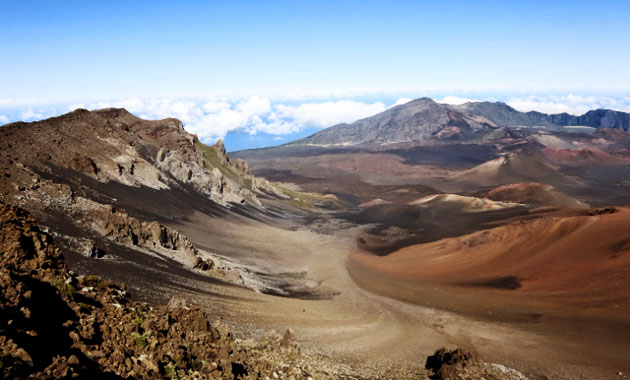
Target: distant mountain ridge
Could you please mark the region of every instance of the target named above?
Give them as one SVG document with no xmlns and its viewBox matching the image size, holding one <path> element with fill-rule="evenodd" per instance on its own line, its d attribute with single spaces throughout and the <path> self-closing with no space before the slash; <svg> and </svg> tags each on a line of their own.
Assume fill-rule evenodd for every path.
<svg viewBox="0 0 630 380">
<path fill-rule="evenodd" d="M 606 128 L 621 129 L 628 132 L 630 128 L 630 113 L 605 109 L 591 110 L 580 116 L 572 115 L 567 113 L 551 114 L 547 114 L 535 111 L 523 112 L 518 111 L 506 104 L 501 102 L 472 102 L 457 106 L 451 106 L 455 108 L 460 107 L 469 112 L 480 114 L 505 127 L 532 126 L 553 126 L 557 127 L 572 126 L 586 126 L 596 128 Z"/>
<path fill-rule="evenodd" d="M 566 113 L 554 114 L 547 114 L 535 111 L 521 112 L 502 102 L 472 102 L 459 105 L 451 105 L 438 103 L 429 98 L 420 98 L 370 117 L 358 120 L 350 124 L 339 124 L 325 129 L 305 138 L 292 142 L 287 145 L 339 145 L 382 144 L 429 140 L 469 140 L 490 135 L 495 138 L 503 133 L 502 129 L 520 127 L 536 127 L 557 129 L 568 126 L 584 126 L 596 128 L 613 128 L 628 132 L 630 128 L 630 113 L 604 109 L 592 110 L 580 116 L 571 115 Z"/>
</svg>

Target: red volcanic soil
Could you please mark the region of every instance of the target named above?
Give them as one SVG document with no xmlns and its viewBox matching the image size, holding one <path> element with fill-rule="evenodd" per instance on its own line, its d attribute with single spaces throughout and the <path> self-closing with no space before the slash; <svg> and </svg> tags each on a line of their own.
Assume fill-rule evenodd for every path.
<svg viewBox="0 0 630 380">
<path fill-rule="evenodd" d="M 546 148 L 542 150 L 546 159 L 554 165 L 567 166 L 598 165 L 619 165 L 628 163 L 628 161 L 622 158 L 613 155 L 594 147 L 588 147 L 590 148 L 574 149 L 550 148 Z"/>
<path fill-rule="evenodd" d="M 486 194 L 486 198 L 497 201 L 508 202 L 513 202 L 527 204 L 535 206 L 553 206 L 575 208 L 588 208 L 587 204 L 565 194 L 557 190 L 552 186 L 534 182 L 523 183 L 504 185 L 491 190 Z"/>
<path fill-rule="evenodd" d="M 630 311 L 630 299 L 627 292 L 630 287 L 630 209 L 624 208 L 610 214 L 599 214 L 584 210 L 581 215 L 547 217 L 517 222 L 507 225 L 458 237 L 405 247 L 384 257 L 379 257 L 361 252 L 355 252 L 350 255 L 351 262 L 379 273 L 403 278 L 420 280 L 425 283 L 443 284 L 469 288 L 503 289 L 512 296 L 542 297 L 554 304 L 571 305 L 583 308 L 600 308 Z"/>
<path fill-rule="evenodd" d="M 607 213 L 612 209 L 560 211 L 553 216 L 518 222 L 466 235 L 403 248 L 389 255 L 380 257 L 360 251 L 350 253 L 347 268 L 355 283 L 368 291 L 419 305 L 445 310 L 487 323 L 495 323 L 497 329 L 507 326 L 537 337 L 538 343 L 523 341 L 521 345 L 502 347 L 491 340 L 474 345 L 475 349 L 522 370 L 531 379 L 614 379 L 630 370 L 628 351 L 630 339 L 630 231 L 630 208 L 620 208 L 618 212 Z M 538 368 L 557 368 L 561 374 L 550 376 L 540 373 Z M 536 366 L 528 368 L 523 362 L 535 362 Z"/>
</svg>

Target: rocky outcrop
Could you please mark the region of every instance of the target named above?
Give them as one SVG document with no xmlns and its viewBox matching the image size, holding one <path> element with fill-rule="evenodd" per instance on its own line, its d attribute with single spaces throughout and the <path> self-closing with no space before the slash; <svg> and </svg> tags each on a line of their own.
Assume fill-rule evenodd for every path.
<svg viewBox="0 0 630 380">
<path fill-rule="evenodd" d="M 208 252 L 200 253 L 190 240 L 177 230 L 153 220 L 142 221 L 130 215 L 123 209 L 115 206 L 97 202 L 76 194 L 72 187 L 66 184 L 59 184 L 47 179 L 40 179 L 36 174 L 27 172 L 22 174 L 33 176 L 32 185 L 27 188 L 23 186 L 18 186 L 23 190 L 13 190 L 20 195 L 9 197 L 17 200 L 34 211 L 45 214 L 51 212 L 60 213 L 70 216 L 68 221 L 73 224 L 75 238 L 81 237 L 82 243 L 77 245 L 77 250 L 92 258 L 103 258 L 108 252 L 92 241 L 94 234 L 104 237 L 119 245 L 124 245 L 144 252 L 157 251 L 184 265 L 187 269 L 199 269 L 208 271 L 216 267 Z M 208 273 L 208 275 L 224 277 L 222 273 Z"/>
<path fill-rule="evenodd" d="M 474 352 L 460 348 L 452 350 L 441 348 L 432 355 L 428 356 L 426 360 L 425 368 L 433 373 L 428 377 L 433 380 L 458 380 L 462 379 L 473 380 L 485 380 L 489 379 L 500 380 L 521 380 L 528 379 L 523 374 L 513 369 L 497 364 L 484 363 L 478 360 L 477 356 Z"/>
<path fill-rule="evenodd" d="M 144 120 L 136 117 L 123 109 L 106 109 L 95 111 L 79 110 L 54 118 L 31 123 L 15 123 L 3 126 L 0 148 L 4 154 L 0 155 L 0 169 L 9 173 L 13 171 L 17 161 L 33 171 L 54 173 L 69 170 L 102 182 L 115 182 L 134 187 L 145 187 L 158 190 L 179 188 L 183 185 L 190 185 L 197 191 L 223 205 L 231 203 L 248 203 L 261 207 L 256 195 L 261 191 L 276 193 L 275 189 L 269 182 L 252 176 L 246 163 L 240 160 L 231 160 L 228 156 L 222 141 L 212 146 L 205 145 L 194 135 L 187 133 L 180 121 L 172 118 L 160 120 Z M 28 142 L 28 151 L 22 148 Z"/>
<path fill-rule="evenodd" d="M 0 202 L 0 267 L 4 270 L 16 273 L 30 274 L 34 270 L 39 278 L 50 279 L 65 273 L 67 269 L 63 261 L 63 257 L 58 249 L 53 246 L 51 236 L 39 228 L 27 212 L 22 209 L 7 205 Z"/>
<path fill-rule="evenodd" d="M 457 375 L 468 367 L 476 366 L 477 362 L 476 355 L 469 351 L 464 350 L 460 348 L 450 351 L 444 348 L 441 348 L 432 355 L 427 358 L 425 368 L 434 372 L 433 378 L 439 380 L 447 380 L 457 378 Z"/>
<path fill-rule="evenodd" d="M 161 249 L 173 251 L 179 261 L 190 267 L 197 265 L 200 259 L 198 251 L 190 241 L 178 231 L 165 226 L 155 221 L 149 222 L 141 222 L 137 219 L 130 216 L 124 211 L 112 206 L 97 206 L 84 213 L 85 220 L 91 220 L 93 228 L 100 234 L 118 243 L 130 246 L 138 246 L 150 249 Z"/>
</svg>

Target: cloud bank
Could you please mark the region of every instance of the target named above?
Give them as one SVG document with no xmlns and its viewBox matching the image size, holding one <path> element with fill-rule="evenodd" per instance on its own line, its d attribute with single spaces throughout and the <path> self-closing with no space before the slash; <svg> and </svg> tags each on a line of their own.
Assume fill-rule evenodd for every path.
<svg viewBox="0 0 630 380">
<path fill-rule="evenodd" d="M 335 101 L 331 101 L 320 103 L 304 103 L 297 106 L 286 106 L 281 104 L 276 106 L 275 109 L 280 117 L 293 120 L 297 125 L 308 125 L 316 127 L 326 127 L 341 123 L 347 123 L 382 112 L 387 108 L 382 102 L 366 103 L 348 100 Z"/>
<path fill-rule="evenodd" d="M 390 97 L 390 102 L 378 101 L 371 102 L 349 99 L 335 100 L 275 99 L 259 96 L 253 96 L 248 98 L 232 99 L 193 97 L 149 98 L 135 98 L 87 103 L 44 105 L 35 102 L 17 103 L 7 100 L 0 100 L 0 124 L 20 120 L 31 121 L 58 115 L 78 108 L 97 109 L 112 107 L 125 108 L 137 116 L 148 119 L 158 119 L 173 117 L 180 119 L 188 131 L 198 135 L 205 143 L 213 143 L 219 138 L 224 138 L 230 132 L 238 132 L 253 135 L 260 133 L 275 135 L 274 141 L 282 141 L 284 135 L 295 133 L 310 128 L 322 128 L 341 123 L 347 123 L 376 114 L 392 107 L 412 101 L 411 97 Z M 559 113 L 564 112 L 579 115 L 591 109 L 606 108 L 630 112 L 630 96 L 590 96 L 569 94 L 564 95 L 507 96 L 497 98 L 451 95 L 436 98 L 439 103 L 457 104 L 484 99 L 494 101 L 500 100 L 521 111 L 534 110 L 547 113 Z"/>
</svg>

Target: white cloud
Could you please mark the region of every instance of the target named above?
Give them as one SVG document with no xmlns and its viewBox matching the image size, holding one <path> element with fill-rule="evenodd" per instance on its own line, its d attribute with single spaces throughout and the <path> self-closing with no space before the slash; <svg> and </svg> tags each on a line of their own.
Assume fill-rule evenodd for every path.
<svg viewBox="0 0 630 380">
<path fill-rule="evenodd" d="M 98 102 L 90 105 L 86 108 L 91 109 L 116 108 L 124 108 L 133 113 L 140 113 L 147 108 L 144 102 L 138 98 L 132 98 L 128 99 L 111 102 L 106 101 L 102 102 Z M 174 108 L 176 111 L 177 107 Z"/>
<path fill-rule="evenodd" d="M 241 102 L 236 105 L 236 110 L 240 112 L 243 116 L 248 117 L 263 116 L 271 112 L 271 104 L 268 98 L 256 96 L 245 101 Z"/>
<path fill-rule="evenodd" d="M 199 108 L 200 112 L 193 110 L 185 117 L 179 117 L 185 124 L 187 130 L 198 135 L 201 139 L 208 140 L 219 138 L 223 138 L 228 132 L 238 130 L 244 131 L 253 134 L 262 131 L 274 134 L 288 133 L 295 128 L 274 117 L 269 99 L 262 97 L 254 97 L 241 101 L 231 106 L 226 101 L 201 104 Z M 204 112 L 209 109 L 215 112 Z"/>
<path fill-rule="evenodd" d="M 285 134 L 297 132 L 306 126 L 301 126 L 289 121 L 278 119 L 276 115 L 271 115 L 269 121 L 265 122 L 261 120 L 249 126 L 244 130 L 253 135 L 259 132 L 263 132 L 271 134 Z"/>
<path fill-rule="evenodd" d="M 76 103 L 68 106 L 67 108 L 69 111 L 73 111 L 77 109 L 85 109 L 86 107 L 86 105 L 82 103 Z"/>
<path fill-rule="evenodd" d="M 215 113 L 220 111 L 226 109 L 230 108 L 230 104 L 228 102 L 224 101 L 209 101 L 205 103 L 202 106 L 203 111 L 209 113 Z"/>
<path fill-rule="evenodd" d="M 317 103 L 304 103 L 297 106 L 288 106 L 279 104 L 274 107 L 279 117 L 291 119 L 297 124 L 301 126 L 322 127 L 326 127 L 341 123 L 347 123 L 385 111 L 387 107 L 381 102 L 367 103 L 345 100 Z"/>
<path fill-rule="evenodd" d="M 9 121 L 7 117 L 3 115 L 0 115 L 0 124 L 7 124 Z"/>
<path fill-rule="evenodd" d="M 468 98 L 455 96 L 445 96 L 444 98 L 440 100 L 435 100 L 439 103 L 455 105 L 459 105 L 470 102 L 479 102 L 479 100 L 475 99 Z"/>
<path fill-rule="evenodd" d="M 21 120 L 30 121 L 28 120 L 40 119 L 44 117 L 43 113 L 35 111 L 31 108 L 30 107 L 22 111 L 21 116 Z"/>
</svg>

